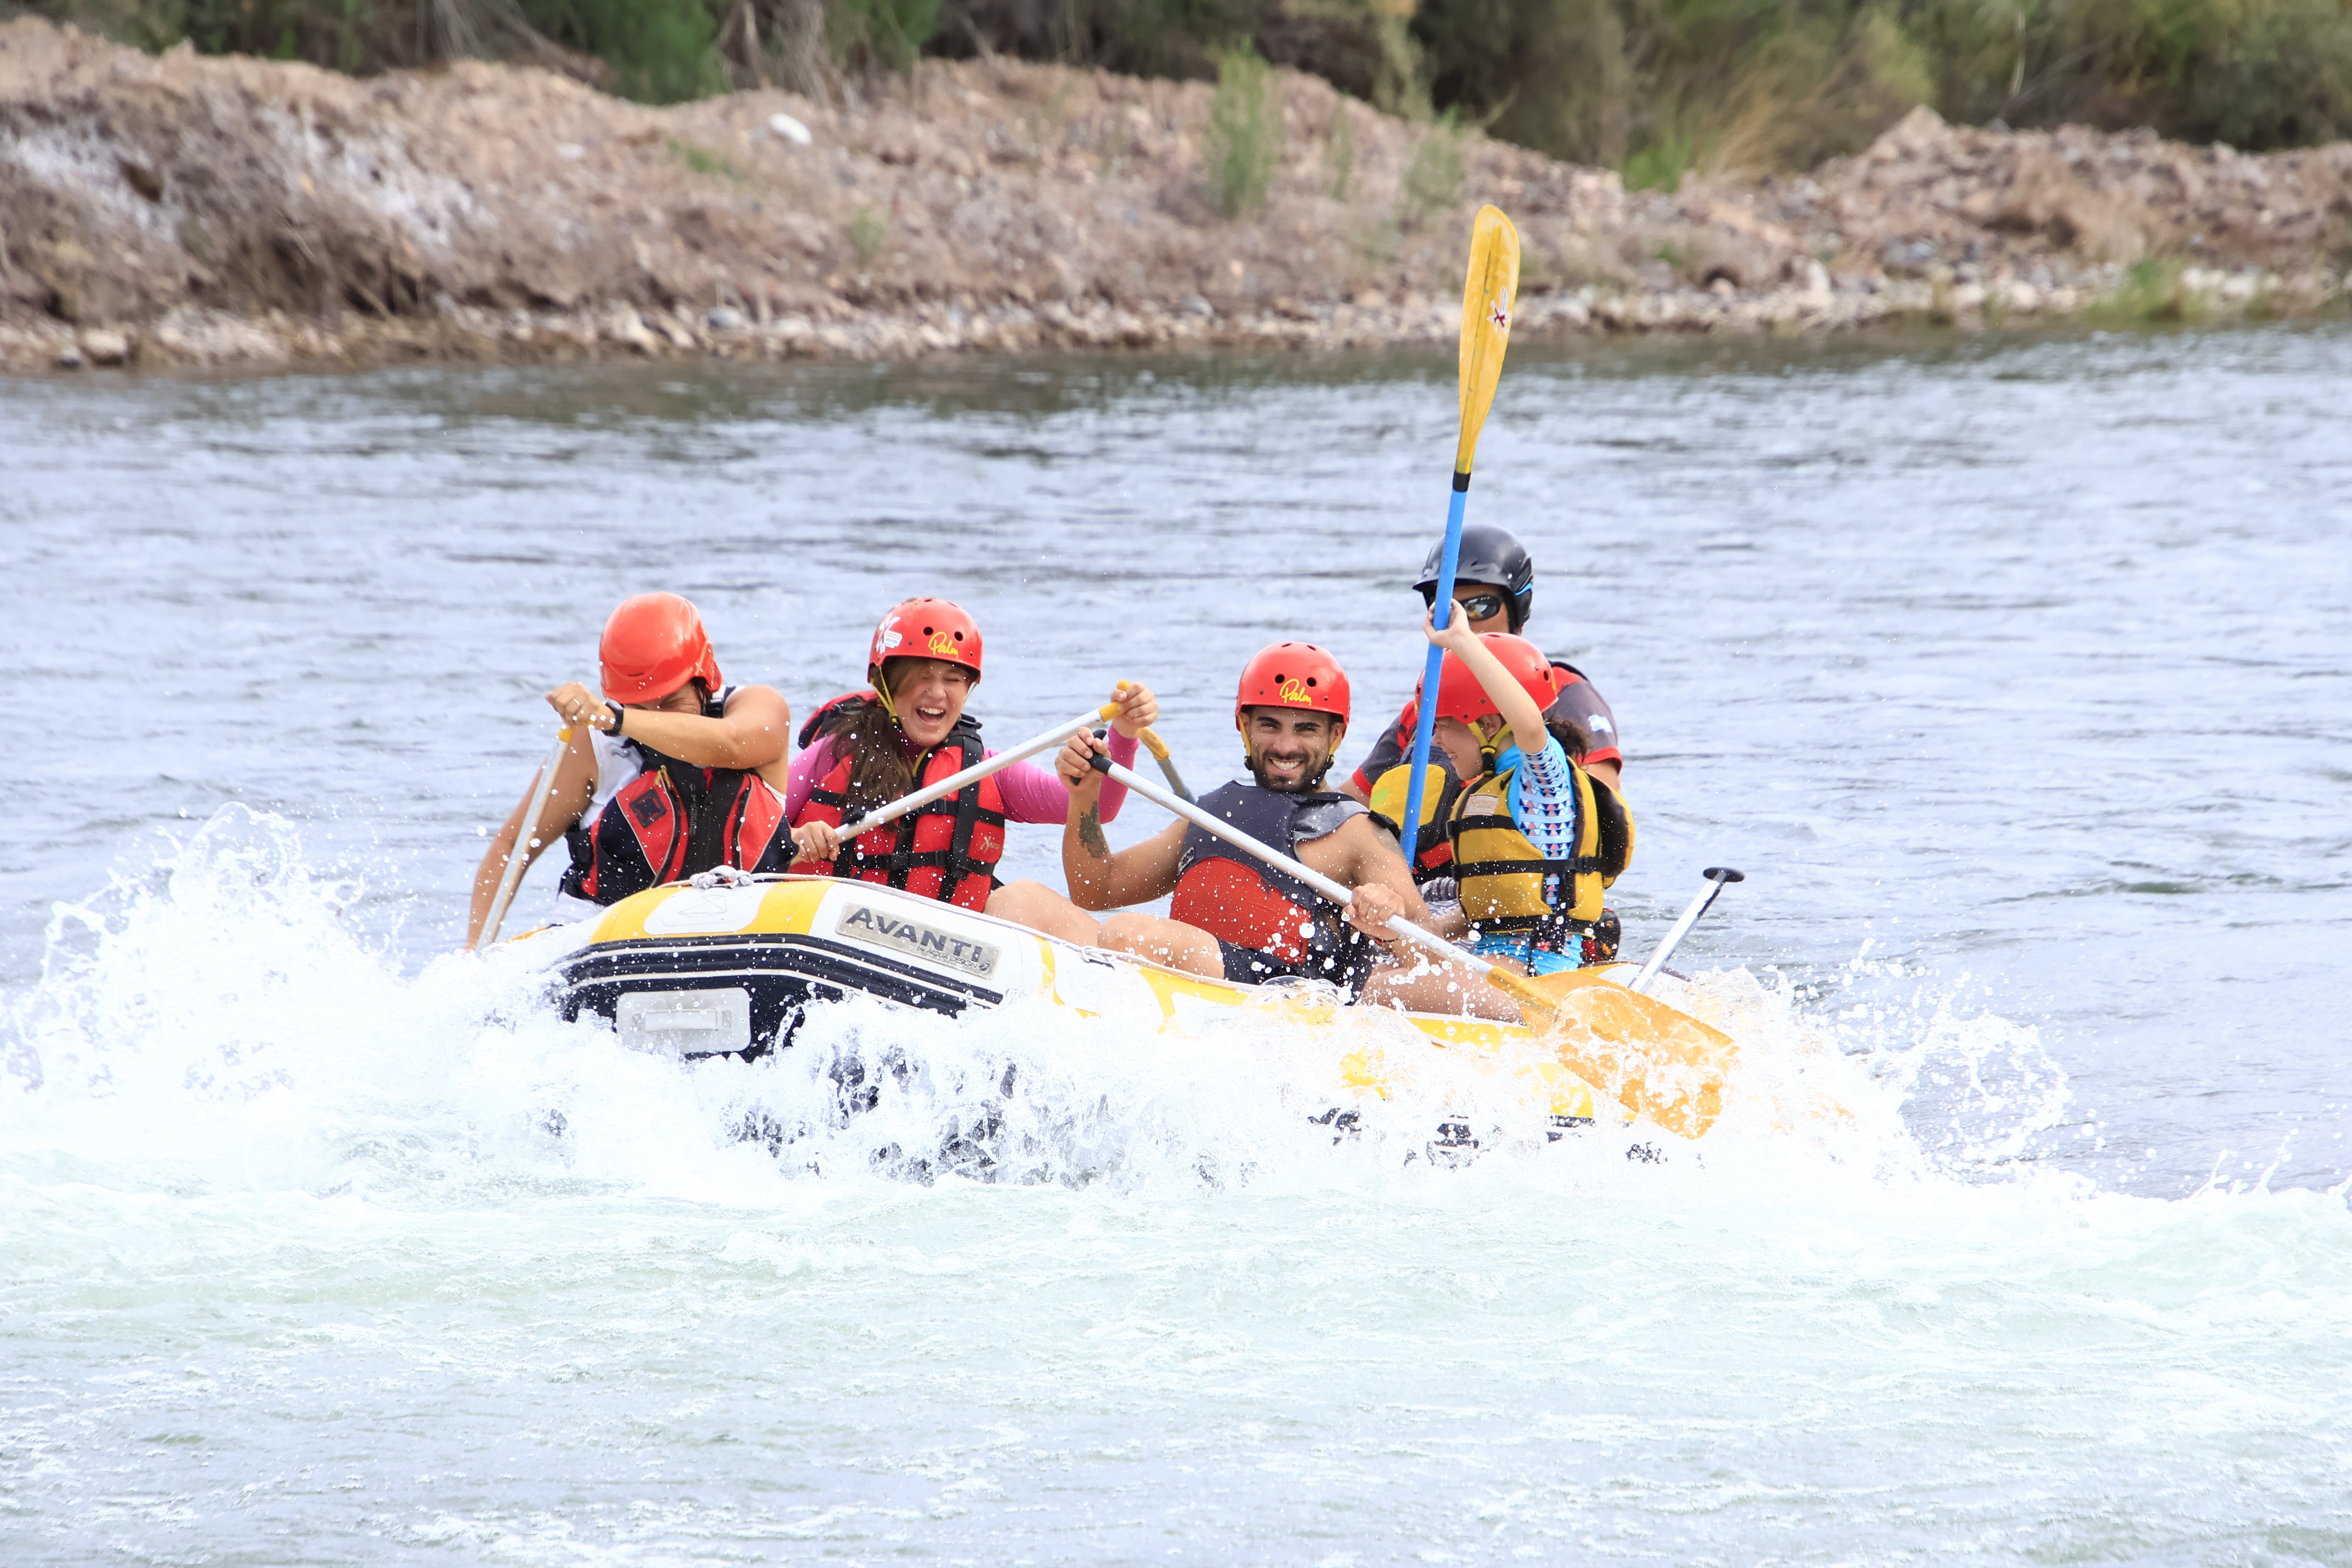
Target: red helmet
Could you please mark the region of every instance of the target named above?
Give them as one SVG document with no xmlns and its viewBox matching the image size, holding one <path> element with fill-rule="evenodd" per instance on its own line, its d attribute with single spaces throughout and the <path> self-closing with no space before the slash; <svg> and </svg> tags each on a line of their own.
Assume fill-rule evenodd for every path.
<svg viewBox="0 0 2352 1568">
<path fill-rule="evenodd" d="M 1486 633 L 1480 638 L 1542 711 L 1549 709 L 1560 692 L 1557 675 L 1549 657 L 1525 637 L 1505 633 Z M 1474 725 L 1481 719 L 1499 712 L 1479 680 L 1457 654 L 1446 652 L 1441 669 L 1437 715 Z"/>
<path fill-rule="evenodd" d="M 1234 717 L 1239 724 L 1247 707 L 1261 706 L 1292 709 L 1334 715 L 1344 727 L 1351 710 L 1349 679 L 1334 655 L 1312 643 L 1285 641 L 1263 649 L 1245 665 L 1238 687 Z"/>
<path fill-rule="evenodd" d="M 624 703 L 654 701 L 666 698 L 693 679 L 699 679 L 714 693 L 722 683 L 715 654 L 696 608 L 675 593 L 656 592 L 625 599 L 610 616 L 602 633 L 599 650 L 603 692 L 609 700 Z"/>
<path fill-rule="evenodd" d="M 877 625 L 869 653 L 869 673 L 877 670 L 888 658 L 929 658 L 970 668 L 976 682 L 982 674 L 982 643 L 981 631 L 970 614 L 950 601 L 930 597 L 908 599 L 893 607 Z"/>
</svg>

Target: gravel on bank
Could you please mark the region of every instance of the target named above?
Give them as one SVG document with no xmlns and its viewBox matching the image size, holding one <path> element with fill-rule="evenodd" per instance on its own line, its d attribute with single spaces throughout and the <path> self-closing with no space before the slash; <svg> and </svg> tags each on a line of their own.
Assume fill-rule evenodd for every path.
<svg viewBox="0 0 2352 1568">
<path fill-rule="evenodd" d="M 0 369 L 381 363 L 416 358 L 530 361 L 637 355 L 897 357 L 1055 346 L 1322 348 L 1450 342 L 1470 212 L 1491 200 L 1518 223 L 1526 257 L 1515 337 L 1623 332 L 1805 333 L 1924 320 L 1966 326 L 2098 314 L 2121 321 L 2338 309 L 2352 253 L 2352 143 L 2260 156 L 2074 128 L 2032 133 L 1951 127 L 1917 109 L 1862 153 L 1797 178 L 1689 183 L 1676 195 L 1625 191 L 1617 174 L 1384 115 L 1307 76 L 1281 74 L 1281 146 L 1265 205 L 1237 219 L 1220 213 L 1205 184 L 1209 87 L 1010 61 L 924 62 L 913 76 L 850 87 L 835 104 L 767 90 L 654 110 L 536 69 L 483 63 L 364 79 L 253 58 L 143 54 L 31 17 L 0 26 Z"/>
</svg>

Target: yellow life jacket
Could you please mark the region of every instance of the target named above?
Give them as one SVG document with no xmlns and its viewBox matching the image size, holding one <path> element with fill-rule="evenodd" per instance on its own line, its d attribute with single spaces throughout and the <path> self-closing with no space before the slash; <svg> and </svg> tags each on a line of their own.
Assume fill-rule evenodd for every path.
<svg viewBox="0 0 2352 1568">
<path fill-rule="evenodd" d="M 1433 763 L 1424 766 L 1424 788 L 1421 805 L 1422 822 L 1412 847 L 1405 850 L 1416 882 L 1451 874 L 1450 866 L 1454 857 L 1448 821 L 1461 786 L 1449 771 Z M 1410 763 L 1402 763 L 1381 774 L 1370 793 L 1369 810 L 1402 840 L 1401 824 L 1405 811 L 1412 776 Z"/>
<path fill-rule="evenodd" d="M 1509 791 L 1516 766 L 1488 776 L 1464 789 L 1449 821 L 1463 910 L 1481 931 L 1528 931 L 1540 949 L 1565 952 L 1603 914 L 1603 892 L 1629 865 L 1633 847 L 1633 822 L 1618 794 L 1608 785 L 1571 763 L 1576 805 L 1572 856 L 1548 859 L 1518 827 L 1509 810 Z M 1559 878 L 1552 900 L 1546 899 L 1547 879 Z"/>
</svg>

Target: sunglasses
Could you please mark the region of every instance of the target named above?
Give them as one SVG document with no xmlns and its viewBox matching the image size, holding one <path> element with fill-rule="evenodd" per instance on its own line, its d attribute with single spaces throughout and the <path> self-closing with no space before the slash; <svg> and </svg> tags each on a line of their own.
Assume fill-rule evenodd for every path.
<svg viewBox="0 0 2352 1568">
<path fill-rule="evenodd" d="M 1456 600 L 1459 605 L 1473 622 L 1486 620 L 1504 615 L 1507 602 L 1505 595 L 1487 593 Z M 1433 588 L 1423 589 L 1425 605 L 1433 609 L 1436 591 Z"/>
</svg>

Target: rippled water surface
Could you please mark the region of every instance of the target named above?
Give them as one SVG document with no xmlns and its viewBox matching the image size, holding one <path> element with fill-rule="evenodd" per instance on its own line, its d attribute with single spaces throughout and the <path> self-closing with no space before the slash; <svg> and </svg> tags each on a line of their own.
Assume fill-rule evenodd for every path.
<svg viewBox="0 0 2352 1568">
<path fill-rule="evenodd" d="M 14 679 L 18 765 L 0 865 L 0 1534 L 9 1563 L 1493 1561 L 2340 1563 L 2352 1558 L 2352 427 L 2341 412 L 2352 334 L 2340 329 L 1792 354 L 1513 357 L 1471 502 L 1538 549 L 1538 638 L 1589 672 L 1621 719 L 1641 852 L 1613 897 L 1643 949 L 1713 862 L 1749 873 L 1685 950 L 1689 1005 L 1734 1026 L 1753 1072 L 1717 1132 L 1649 1163 L 1614 1130 L 1549 1146 L 1496 1110 L 1486 1154 L 1464 1170 L 1406 1159 L 1436 1113 L 1496 1092 L 1467 1077 L 1403 1080 L 1352 1142 L 1306 1122 L 1336 1079 L 1330 1039 L 1265 1024 L 1196 1041 L 1111 1038 L 1016 1012 L 960 1024 L 842 1006 L 780 1059 L 684 1072 L 550 1018 L 519 980 L 451 956 L 473 859 L 549 739 L 544 688 L 593 671 L 595 628 L 617 597 L 667 585 L 702 605 L 730 678 L 771 679 L 802 710 L 856 682 L 872 620 L 898 596 L 942 592 L 975 609 L 990 638 L 977 710 L 998 740 L 1027 734 L 1125 675 L 1150 680 L 1195 784 L 1227 771 L 1233 674 L 1262 642 L 1294 635 L 1333 645 L 1356 678 L 1362 747 L 1419 668 L 1411 577 L 1444 508 L 1453 369 L 1425 361 L 1082 362 L 761 373 L 446 373 L 247 382 L 94 379 L 0 384 L 0 655 Z M 898 1065 L 878 1110 L 837 1125 L 832 1069 L 849 1059 Z M 936 1172 L 980 1119 L 1001 1126 L 994 1181 Z M 1055 835 L 1018 829 L 1015 873 L 1054 875 Z M 815 1127 L 780 1161 L 757 1132 Z"/>
</svg>

